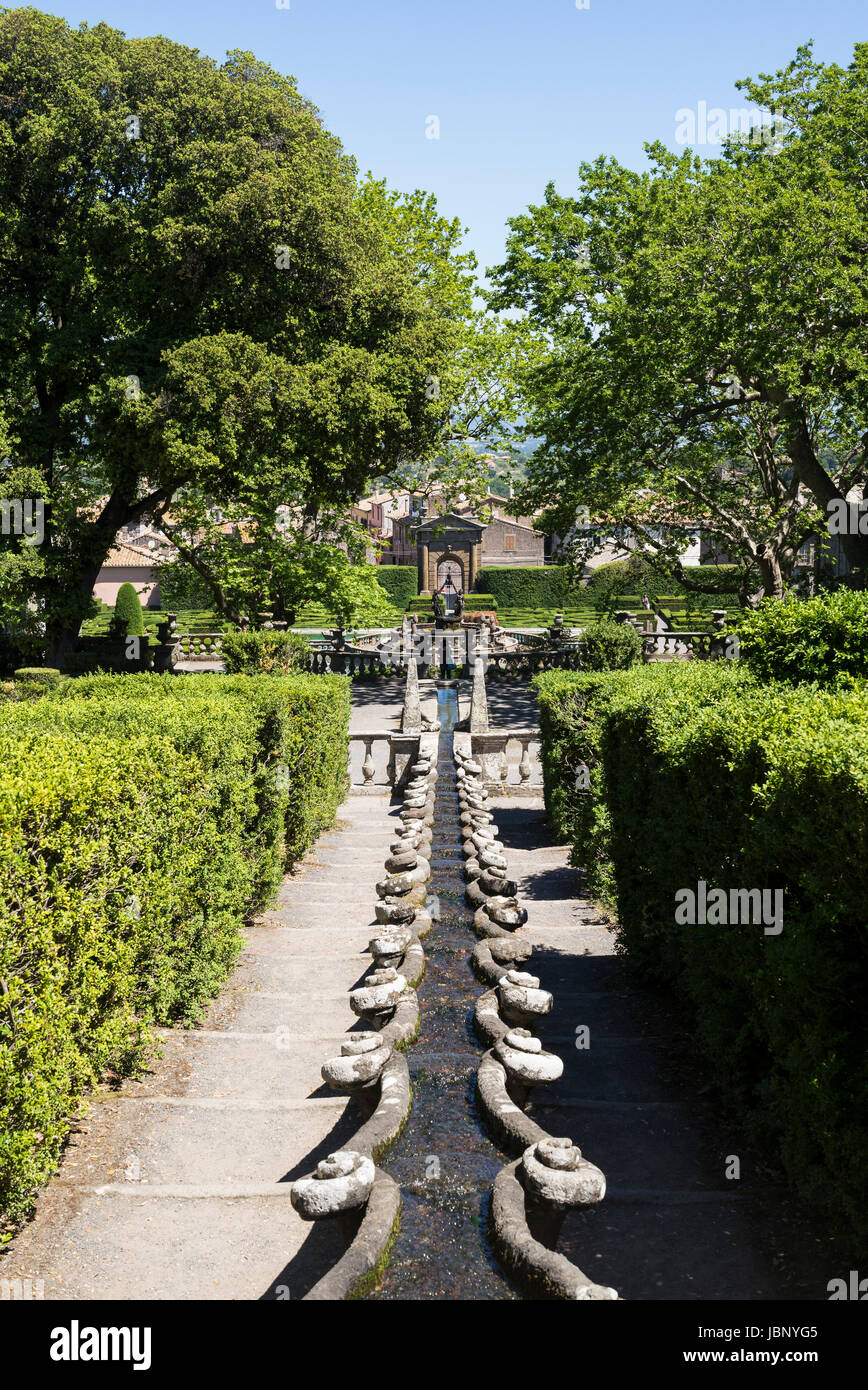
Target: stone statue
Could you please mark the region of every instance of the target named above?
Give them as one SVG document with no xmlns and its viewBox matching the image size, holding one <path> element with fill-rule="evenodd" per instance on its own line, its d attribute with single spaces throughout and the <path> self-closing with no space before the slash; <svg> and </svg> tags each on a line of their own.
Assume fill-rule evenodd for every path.
<svg viewBox="0 0 868 1390">
<path fill-rule="evenodd" d="M 444 617 L 444 605 L 440 593 L 435 591 L 433 595 L 433 608 L 435 620 Z"/>
<path fill-rule="evenodd" d="M 459 590 L 456 597 L 454 612 L 456 617 L 461 618 L 463 615 L 465 607 L 465 598 L 463 592 Z"/>
</svg>

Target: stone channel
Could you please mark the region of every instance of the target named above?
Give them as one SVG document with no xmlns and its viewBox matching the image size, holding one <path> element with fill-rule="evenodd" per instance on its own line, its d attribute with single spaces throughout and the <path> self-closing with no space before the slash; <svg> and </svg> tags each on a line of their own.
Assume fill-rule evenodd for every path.
<svg viewBox="0 0 868 1390">
<path fill-rule="evenodd" d="M 465 904 L 452 734 L 459 715 L 455 688 L 438 690 L 439 746 L 430 889 L 435 926 L 425 940 L 426 974 L 418 988 L 421 1016 L 420 1038 L 407 1053 L 413 1090 L 413 1105 L 406 1128 L 380 1165 L 400 1185 L 403 1203 L 402 1216 L 388 1266 L 370 1298 L 384 1300 L 443 1298 L 466 1300 L 507 1300 L 521 1297 L 498 1266 L 488 1241 L 488 1212 L 492 1186 L 505 1158 L 486 1136 L 473 1099 L 480 1049 L 472 1030 L 472 1012 L 479 990 L 469 964 L 475 942 L 469 910 Z"/>
</svg>

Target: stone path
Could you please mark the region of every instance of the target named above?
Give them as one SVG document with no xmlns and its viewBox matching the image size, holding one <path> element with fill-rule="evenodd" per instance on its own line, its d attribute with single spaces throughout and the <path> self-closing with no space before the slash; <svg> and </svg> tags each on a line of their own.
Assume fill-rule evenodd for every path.
<svg viewBox="0 0 868 1390">
<path fill-rule="evenodd" d="M 551 1134 L 569 1136 L 607 1176 L 607 1194 L 600 1206 L 567 1216 L 557 1247 L 593 1279 L 616 1288 L 625 1299 L 824 1299 L 834 1259 L 780 1192 L 763 1179 L 737 1130 L 727 1127 L 685 1044 L 656 999 L 632 986 L 610 929 L 582 896 L 577 872 L 568 866 L 568 848 L 552 845 L 542 803 L 501 799 L 490 802 L 529 923 L 520 932 L 535 946 L 529 969 L 554 996 L 554 1008 L 536 1030 L 545 1048 L 565 1060 L 564 1076 L 552 1086 L 538 1088 L 527 1113 Z M 736 1181 L 724 1177 L 728 1155 L 741 1157 L 741 1178 Z M 588 1027 L 590 1047 L 577 1049 L 577 1028 Z"/>
<path fill-rule="evenodd" d="M 246 933 L 247 945 L 238 967 L 198 1030 L 165 1030 L 163 1056 L 144 1079 L 98 1095 L 71 1137 L 58 1176 L 40 1195 L 36 1213 L 0 1262 L 0 1278 L 42 1278 L 46 1299 L 245 1299 L 301 1297 L 344 1250 L 333 1222 L 304 1224 L 289 1204 L 290 1180 L 312 1169 L 320 1157 L 340 1146 L 358 1129 L 358 1113 L 321 1083 L 320 1066 L 339 1050 L 341 1035 L 361 1025 L 350 1009 L 347 992 L 367 972 L 375 890 L 394 824 L 386 797 L 350 797 L 340 810 L 337 827 L 320 837 L 298 872 L 284 881 L 276 907 Z"/>
</svg>

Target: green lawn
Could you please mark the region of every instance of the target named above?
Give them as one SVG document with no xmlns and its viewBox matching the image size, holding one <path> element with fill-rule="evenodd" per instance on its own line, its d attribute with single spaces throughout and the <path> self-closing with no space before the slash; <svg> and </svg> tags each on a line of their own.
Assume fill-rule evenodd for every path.
<svg viewBox="0 0 868 1390">
<path fill-rule="evenodd" d="M 179 610 L 177 620 L 177 628 L 180 633 L 209 633 L 226 631 L 230 626 L 220 614 L 210 610 Z M 86 621 L 82 627 L 82 636 L 106 636 L 114 610 L 103 604 L 97 616 Z M 166 615 L 162 610 L 143 608 L 143 617 L 145 629 L 148 634 L 155 637 L 157 627 Z"/>
</svg>

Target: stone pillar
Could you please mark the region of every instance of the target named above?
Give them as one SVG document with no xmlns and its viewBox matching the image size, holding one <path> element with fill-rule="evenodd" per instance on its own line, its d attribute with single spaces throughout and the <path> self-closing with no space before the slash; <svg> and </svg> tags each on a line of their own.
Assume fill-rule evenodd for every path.
<svg viewBox="0 0 868 1390">
<path fill-rule="evenodd" d="M 412 655 L 408 657 L 405 695 L 401 725 L 402 732 L 421 732 L 422 719 L 416 657 Z"/>
<path fill-rule="evenodd" d="M 489 732 L 489 722 L 485 684 L 484 661 L 478 656 L 474 662 L 474 668 L 470 717 L 470 732 L 480 734 Z"/>
<path fill-rule="evenodd" d="M 420 546 L 421 554 L 421 560 L 419 568 L 419 592 L 422 593 L 429 590 L 429 547 L 427 542 L 422 542 Z"/>
<path fill-rule="evenodd" d="M 475 586 L 480 566 L 480 541 L 475 541 L 470 548 L 470 556 L 469 573 L 468 590 L 472 590 Z"/>
</svg>

